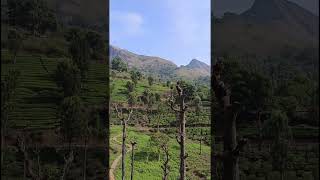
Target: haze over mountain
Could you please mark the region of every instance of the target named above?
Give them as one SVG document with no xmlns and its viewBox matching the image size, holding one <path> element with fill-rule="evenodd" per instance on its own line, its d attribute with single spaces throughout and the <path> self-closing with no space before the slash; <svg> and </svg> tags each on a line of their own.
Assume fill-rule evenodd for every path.
<svg viewBox="0 0 320 180">
<path fill-rule="evenodd" d="M 196 59 L 192 59 L 186 66 L 182 66 L 178 67 L 176 64 L 169 60 L 164 59 L 159 57 L 140 55 L 133 53 L 127 50 L 123 49 L 110 45 L 110 62 L 114 57 L 119 57 L 126 62 L 130 68 L 136 68 L 142 72 L 148 74 L 156 75 L 163 79 L 174 78 L 181 78 L 191 80 L 195 80 L 199 78 L 208 77 L 210 76 L 210 66 Z"/>
<path fill-rule="evenodd" d="M 319 29 L 319 17 L 307 10 L 294 3 L 287 0 L 255 0 L 251 8 L 240 14 L 227 13 L 221 18 L 215 18 L 213 33 L 214 41 L 214 52 L 218 55 L 228 54 L 231 55 L 241 55 L 248 54 L 260 56 L 278 55 L 286 51 L 293 51 L 291 52 L 307 49 L 317 49 L 318 45 Z"/>
</svg>

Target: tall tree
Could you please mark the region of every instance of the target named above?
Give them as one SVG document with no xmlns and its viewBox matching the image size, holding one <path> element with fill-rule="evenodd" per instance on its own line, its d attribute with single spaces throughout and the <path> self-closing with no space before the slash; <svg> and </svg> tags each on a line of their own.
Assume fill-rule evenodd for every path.
<svg viewBox="0 0 320 180">
<path fill-rule="evenodd" d="M 9 114 L 13 109 L 15 105 L 14 100 L 14 98 L 18 84 L 18 79 L 20 75 L 20 72 L 16 70 L 10 70 L 6 76 L 1 81 L 1 165 L 3 165 L 4 155 L 5 150 L 6 148 L 5 137 L 7 133 L 7 130 L 9 122 Z"/>
<path fill-rule="evenodd" d="M 82 33 L 79 34 L 81 35 L 76 36 L 71 40 L 69 48 L 69 52 L 72 58 L 73 63 L 76 64 L 80 71 L 82 81 L 86 78 L 88 69 L 89 69 L 89 43 L 84 34 Z"/>
<path fill-rule="evenodd" d="M 134 91 L 135 90 L 135 86 L 133 82 L 132 81 L 128 81 L 126 84 L 127 92 L 130 93 Z"/>
<path fill-rule="evenodd" d="M 77 96 L 71 96 L 64 98 L 64 99 L 61 104 L 59 113 L 61 121 L 61 127 L 60 131 L 63 136 L 65 141 L 68 142 L 69 148 L 69 150 L 72 142 L 75 138 L 80 136 L 86 129 L 86 121 L 84 117 L 83 108 L 84 107 L 81 99 Z"/>
<path fill-rule="evenodd" d="M 245 144 L 246 144 L 246 140 L 241 140 L 237 144 L 236 135 L 237 137 L 236 126 L 236 122 L 238 111 L 238 104 L 231 104 L 230 99 L 230 92 L 222 80 L 222 73 L 224 68 L 221 58 L 213 67 L 213 77 L 212 79 L 213 89 L 218 102 L 221 108 L 223 116 L 224 128 L 223 137 L 224 145 L 223 143 L 224 148 L 224 152 L 220 157 L 223 162 L 223 180 L 239 180 L 239 174 L 238 159 L 239 153 L 242 149 Z"/>
<path fill-rule="evenodd" d="M 142 94 L 141 99 L 144 104 L 146 107 L 147 114 L 148 118 L 149 124 L 151 123 L 151 118 L 149 116 L 151 113 L 152 108 L 155 102 L 155 95 L 149 90 L 151 89 L 145 89 Z"/>
<path fill-rule="evenodd" d="M 265 135 L 271 137 L 273 141 L 272 142 L 271 154 L 272 158 L 272 163 L 274 170 L 276 170 L 280 171 L 281 176 L 281 180 L 285 179 L 284 178 L 284 174 L 287 167 L 288 155 L 288 150 L 291 137 L 291 131 L 288 124 L 288 119 L 285 113 L 282 112 L 278 110 L 272 110 L 271 115 L 270 119 L 264 124 L 264 131 Z"/>
<path fill-rule="evenodd" d="M 128 67 L 126 63 L 119 57 L 116 57 L 112 59 L 111 65 L 111 69 L 121 72 L 126 72 L 128 69 Z"/>
<path fill-rule="evenodd" d="M 127 116 L 125 116 L 123 112 L 123 108 L 121 106 L 119 109 L 118 104 L 114 104 L 114 108 L 117 114 L 117 116 L 120 120 L 122 123 L 122 156 L 122 180 L 125 180 L 125 163 L 126 147 L 127 129 L 127 124 L 130 119 L 131 119 L 133 111 L 133 110 L 131 107 L 130 109 Z"/>
<path fill-rule="evenodd" d="M 63 136 L 64 140 L 68 143 L 68 155 L 65 156 L 65 164 L 63 169 L 63 173 L 61 177 L 61 180 L 65 179 L 67 175 L 71 165 L 74 159 L 74 155 L 73 150 L 71 147 L 71 145 L 74 139 L 75 139 L 83 134 L 86 126 L 85 123 L 85 118 L 83 118 L 83 104 L 81 100 L 78 96 L 71 96 L 64 98 L 64 99 L 61 104 L 59 113 L 61 121 L 61 126 L 60 131 Z"/>
<path fill-rule="evenodd" d="M 103 39 L 102 35 L 97 32 L 93 31 L 88 31 L 85 35 L 85 39 L 87 40 L 90 50 L 90 54 L 91 58 L 96 59 L 98 59 L 105 54 L 105 49 L 106 49 L 104 40 Z"/>
<path fill-rule="evenodd" d="M 186 177 L 186 159 L 188 156 L 186 153 L 185 147 L 186 135 L 186 112 L 188 107 L 186 104 L 186 100 L 190 99 L 192 95 L 189 90 L 185 87 L 182 87 L 182 83 L 178 81 L 176 85 L 176 95 L 173 94 L 173 91 L 171 91 L 171 95 L 169 101 L 169 105 L 172 110 L 177 114 L 177 120 L 179 123 L 179 133 L 177 137 L 176 138 L 180 146 L 180 170 L 179 168 L 180 175 L 179 180 L 184 180 Z M 177 103 L 178 107 L 175 107 Z"/>
<path fill-rule="evenodd" d="M 14 65 L 16 62 L 17 55 L 20 50 L 22 46 L 23 37 L 22 36 L 18 31 L 14 29 L 10 29 L 8 33 L 8 47 L 9 53 L 10 51 L 13 56 L 13 60 L 12 61 Z"/>
<path fill-rule="evenodd" d="M 131 79 L 135 86 L 137 85 L 139 78 L 139 76 L 137 72 L 139 71 L 132 70 L 134 71 L 130 71 L 130 75 Z"/>
<path fill-rule="evenodd" d="M 61 87 L 64 93 L 64 97 L 76 95 L 80 92 L 81 82 L 80 72 L 77 66 L 76 66 L 69 60 L 65 60 L 67 61 L 62 61 L 58 63 L 55 73 L 55 79 L 58 86 L 59 87 Z"/>
<path fill-rule="evenodd" d="M 149 76 L 148 78 L 148 82 L 149 86 L 152 86 L 154 81 L 153 77 Z"/>
</svg>

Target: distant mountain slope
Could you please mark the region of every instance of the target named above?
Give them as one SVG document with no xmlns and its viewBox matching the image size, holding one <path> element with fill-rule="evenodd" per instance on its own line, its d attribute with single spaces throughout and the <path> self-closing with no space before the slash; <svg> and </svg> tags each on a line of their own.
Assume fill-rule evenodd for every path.
<svg viewBox="0 0 320 180">
<path fill-rule="evenodd" d="M 214 23 L 213 35 L 214 39 L 214 52 L 218 55 L 226 54 L 237 55 L 251 54 L 260 56 L 271 55 L 278 55 L 288 48 L 295 49 L 300 49 L 311 48 L 315 49 L 318 47 L 319 27 L 319 17 L 294 3 L 286 0 L 256 0 L 250 9 L 239 15 L 228 13 L 221 19 L 216 19 Z"/>
<path fill-rule="evenodd" d="M 178 76 L 182 77 L 186 77 L 189 79 L 196 79 L 200 77 L 203 77 L 210 76 L 210 66 L 196 59 L 192 59 L 190 63 L 188 65 L 179 67 L 175 72 Z"/>
<path fill-rule="evenodd" d="M 116 57 L 120 57 L 122 59 L 127 63 L 129 67 L 138 69 L 144 73 L 151 74 L 158 76 L 161 78 L 166 79 L 171 78 L 169 79 L 176 78 L 183 78 L 191 80 L 194 80 L 200 77 L 206 77 L 210 76 L 210 66 L 198 60 L 194 59 L 187 65 L 179 67 L 171 61 L 162 58 L 150 56 L 140 55 L 131 52 L 127 50 L 123 49 L 110 45 L 110 60 Z"/>
</svg>

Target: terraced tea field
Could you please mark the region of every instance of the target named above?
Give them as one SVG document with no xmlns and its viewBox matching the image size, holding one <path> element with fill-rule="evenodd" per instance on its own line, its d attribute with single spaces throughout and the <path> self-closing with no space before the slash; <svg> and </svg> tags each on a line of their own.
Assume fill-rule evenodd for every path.
<svg viewBox="0 0 320 180">
<path fill-rule="evenodd" d="M 43 129 L 49 129 L 54 128 L 59 124 L 59 120 L 57 117 L 57 110 L 60 100 L 61 95 L 52 76 L 56 68 L 57 63 L 64 58 L 54 58 L 42 57 L 40 61 L 40 55 L 32 55 L 24 56 L 22 53 L 19 57 L 18 55 L 16 64 L 11 64 L 11 57 L 7 51 L 2 51 L 1 60 L 1 72 L 2 70 L 1 79 L 5 76 L 10 69 L 15 69 L 20 71 L 19 83 L 15 99 L 16 107 L 9 116 L 9 120 L 12 128 Z M 88 78 L 84 85 L 81 94 L 81 96 L 85 103 L 92 105 L 104 103 L 107 91 L 107 67 L 106 62 L 91 61 L 88 74 Z"/>
</svg>

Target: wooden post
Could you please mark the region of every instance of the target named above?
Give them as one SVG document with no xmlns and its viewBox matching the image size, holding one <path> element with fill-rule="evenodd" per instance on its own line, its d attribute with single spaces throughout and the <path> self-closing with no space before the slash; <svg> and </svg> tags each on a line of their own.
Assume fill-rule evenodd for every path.
<svg viewBox="0 0 320 180">
<path fill-rule="evenodd" d="M 132 149 L 131 160 L 131 177 L 130 175 L 131 178 L 129 179 L 133 180 L 133 176 L 134 166 L 134 148 L 137 143 L 135 142 L 131 142 Z"/>
</svg>

